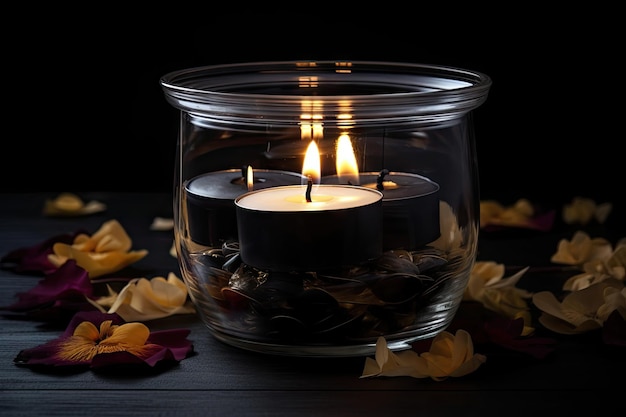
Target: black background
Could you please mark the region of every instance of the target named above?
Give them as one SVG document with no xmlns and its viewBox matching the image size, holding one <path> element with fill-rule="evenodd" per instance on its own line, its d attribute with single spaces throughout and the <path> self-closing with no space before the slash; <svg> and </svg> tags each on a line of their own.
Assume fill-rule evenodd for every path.
<svg viewBox="0 0 626 417">
<path fill-rule="evenodd" d="M 616 10 L 569 9 L 548 11 L 543 8 L 483 8 L 467 3 L 460 6 L 447 5 L 435 11 L 417 5 L 384 5 L 362 11 L 339 11 L 329 5 L 296 11 L 267 5 L 253 9 L 241 3 L 219 10 L 213 6 L 200 9 L 182 3 L 148 10 L 106 9 L 32 9 L 5 16 L 4 33 L 4 128 L 0 185 L 3 192 L 164 191 L 171 191 L 179 113 L 166 102 L 158 80 L 164 73 L 190 67 L 248 61 L 315 59 L 396 61 L 447 65 L 483 72 L 494 80 L 487 101 L 474 112 L 482 199 L 494 198 L 506 203 L 521 198 L 557 207 L 579 195 L 601 202 L 610 201 L 623 210 L 625 172 L 623 144 L 623 76 L 621 64 L 623 31 L 611 22 L 619 16 Z M 359 10 L 364 4 L 345 5 L 342 9 Z M 624 218 L 624 210 L 612 214 Z"/>
</svg>

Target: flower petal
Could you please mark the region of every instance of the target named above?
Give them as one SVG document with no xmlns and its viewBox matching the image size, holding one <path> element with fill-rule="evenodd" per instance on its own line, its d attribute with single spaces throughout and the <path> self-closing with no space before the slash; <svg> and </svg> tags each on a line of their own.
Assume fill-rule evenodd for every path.
<svg viewBox="0 0 626 417">
<path fill-rule="evenodd" d="M 70 261 L 38 282 L 36 286 L 26 292 L 16 294 L 18 301 L 0 309 L 17 312 L 24 312 L 34 318 L 50 321 L 63 317 L 70 313 L 70 317 L 78 310 L 93 310 L 89 300 L 93 292 L 93 287 L 86 271 L 82 268 L 76 265 L 75 261 Z"/>
<path fill-rule="evenodd" d="M 78 216 L 92 214 L 106 210 L 106 205 L 97 201 L 91 201 L 85 204 L 81 198 L 72 193 L 62 193 L 53 199 L 46 200 L 44 205 L 43 214 L 47 216 L 59 217 Z"/>
<path fill-rule="evenodd" d="M 96 341 L 99 339 L 100 333 L 97 327 L 92 323 L 88 321 L 84 321 L 79 324 L 74 331 L 74 336 L 78 336 L 89 340 Z"/>
<path fill-rule="evenodd" d="M 13 361 L 20 366 L 38 367 L 44 370 L 73 369 L 78 370 L 110 368 L 116 369 L 131 365 L 153 367 L 163 361 L 176 362 L 188 357 L 193 351 L 193 343 L 186 338 L 190 333 L 188 329 L 166 330 L 150 333 L 146 325 L 139 323 L 126 323 L 116 314 L 94 312 L 79 312 L 73 317 L 63 334 L 58 338 L 36 347 L 20 351 Z"/>
<path fill-rule="evenodd" d="M 155 277 L 150 280 L 143 278 L 131 280 L 121 291 L 114 303 L 110 306 L 109 313 L 117 313 L 128 321 L 146 321 L 165 317 L 176 314 L 195 314 L 195 309 L 189 299 L 186 286 L 176 275 L 170 272 L 167 281 L 162 277 Z"/>
<path fill-rule="evenodd" d="M 147 250 L 129 251 L 133 243 L 117 220 L 111 220 L 104 223 L 98 231 L 91 236 L 84 234 L 77 235 L 71 244 L 59 242 L 52 245 L 53 253 L 48 255 L 48 261 L 57 267 L 63 264 L 69 259 L 75 259 L 79 266 L 87 270 L 92 279 L 110 273 L 118 271 L 146 256 Z"/>
<path fill-rule="evenodd" d="M 142 323 L 135 322 L 131 323 L 127 323 L 120 325 L 114 329 L 111 335 L 105 339 L 100 341 L 101 344 L 109 344 L 107 345 L 117 344 L 143 346 L 148 339 L 150 332 L 147 326 Z"/>
<path fill-rule="evenodd" d="M 72 243 L 77 234 L 62 234 L 50 238 L 38 244 L 31 247 L 23 247 L 12 251 L 0 258 L 0 263 L 3 268 L 10 269 L 17 273 L 30 273 L 34 272 L 47 274 L 56 270 L 58 266 L 51 262 L 48 258 L 49 254 L 53 253 L 52 247 L 56 243 Z"/>
<path fill-rule="evenodd" d="M 419 370 L 425 368 L 425 365 L 418 362 L 423 362 L 415 351 L 408 350 L 395 353 L 388 348 L 386 341 L 383 336 L 377 339 L 375 356 L 375 360 L 371 358 L 366 358 L 364 367 L 361 378 L 377 376 L 395 377 L 396 376 L 409 376 L 417 378 L 423 378 L 429 376 L 420 373 Z"/>
</svg>

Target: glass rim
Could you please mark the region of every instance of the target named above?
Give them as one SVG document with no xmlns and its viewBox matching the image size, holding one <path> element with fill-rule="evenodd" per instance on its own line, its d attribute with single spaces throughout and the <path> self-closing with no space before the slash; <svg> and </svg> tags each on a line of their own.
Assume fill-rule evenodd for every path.
<svg viewBox="0 0 626 417">
<path fill-rule="evenodd" d="M 313 60 L 309 61 L 263 61 L 193 67 L 170 72 L 161 77 L 160 82 L 167 100 L 172 106 L 197 117 L 222 117 L 233 120 L 254 120 L 255 124 L 261 119 L 278 123 L 287 119 L 299 117 L 301 106 L 307 103 L 326 114 L 337 114 L 343 112 L 348 105 L 361 120 L 378 120 L 392 117 L 396 119 L 417 117 L 424 121 L 433 116 L 437 118 L 456 118 L 478 107 L 485 101 L 492 82 L 491 78 L 484 73 L 449 66 L 385 61 L 372 61 Z"/>
<path fill-rule="evenodd" d="M 369 77 L 376 76 L 405 75 L 402 80 L 409 80 L 405 77 L 428 77 L 428 80 L 439 84 L 429 86 L 432 91 L 408 91 L 407 94 L 416 93 L 420 95 L 432 93 L 471 91 L 482 92 L 490 88 L 492 81 L 488 75 L 482 72 L 444 65 L 385 61 L 314 60 L 306 61 L 297 61 L 265 61 L 233 63 L 192 67 L 169 72 L 160 77 L 160 84 L 166 92 L 184 92 L 233 94 L 238 96 L 249 94 L 258 98 L 266 97 L 271 98 L 309 97 L 307 94 L 275 94 L 231 92 L 227 89 L 244 75 L 255 76 L 254 81 L 260 82 L 271 75 L 300 74 L 305 77 L 307 73 L 315 75 L 336 73 L 337 74 L 347 74 L 364 73 Z M 222 85 L 216 83 L 223 77 L 232 84 Z M 378 96 L 397 95 L 398 93 L 372 94 Z M 323 95 L 318 97 L 336 98 L 335 94 Z"/>
</svg>

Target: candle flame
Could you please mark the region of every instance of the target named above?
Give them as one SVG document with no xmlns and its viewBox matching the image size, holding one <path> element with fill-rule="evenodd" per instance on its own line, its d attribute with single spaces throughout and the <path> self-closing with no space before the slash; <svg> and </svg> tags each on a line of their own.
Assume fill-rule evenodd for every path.
<svg viewBox="0 0 626 417">
<path fill-rule="evenodd" d="M 342 133 L 339 137 L 336 143 L 336 167 L 338 178 L 340 183 L 346 184 L 359 185 L 359 171 L 355 155 L 349 135 L 346 133 Z"/>
<path fill-rule="evenodd" d="M 254 180 L 253 171 L 252 167 L 249 164 L 247 168 L 246 179 L 247 187 L 248 191 L 252 191 L 253 189 Z"/>
<path fill-rule="evenodd" d="M 317 145 L 315 140 L 311 140 L 308 146 L 304 159 L 302 173 L 306 181 L 309 177 L 314 184 L 319 184 L 321 179 L 321 164 L 320 160 L 319 149 Z"/>
</svg>

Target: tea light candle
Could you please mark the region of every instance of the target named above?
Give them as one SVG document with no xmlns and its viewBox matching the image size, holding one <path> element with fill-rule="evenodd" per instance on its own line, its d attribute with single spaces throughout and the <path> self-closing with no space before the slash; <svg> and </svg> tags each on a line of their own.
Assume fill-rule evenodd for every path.
<svg viewBox="0 0 626 417">
<path fill-rule="evenodd" d="M 240 256 L 243 262 L 260 269 L 279 271 L 317 271 L 325 268 L 358 264 L 382 255 L 382 193 L 373 189 L 355 186 L 322 184 L 311 187 L 311 201 L 307 201 L 306 186 L 283 186 L 253 191 L 235 198 L 239 231 Z"/>
<path fill-rule="evenodd" d="M 247 178 L 248 174 L 241 170 L 233 169 L 204 173 L 185 182 L 185 195 L 190 237 L 195 243 L 216 247 L 221 245 L 224 241 L 237 238 L 237 226 L 234 199 L 240 195 L 250 191 L 250 188 L 257 189 L 287 185 L 302 184 L 303 176 L 297 173 L 273 170 L 249 170 L 252 178 Z"/>
<path fill-rule="evenodd" d="M 396 249 L 403 248 L 411 251 L 435 240 L 440 236 L 439 219 L 439 185 L 426 177 L 416 174 L 401 172 L 390 172 L 385 170 L 379 173 L 373 172 L 359 173 L 359 180 L 363 187 L 381 191 L 383 195 L 384 249 Z M 322 177 L 322 183 L 338 184 L 341 179 L 337 176 Z"/>
</svg>

